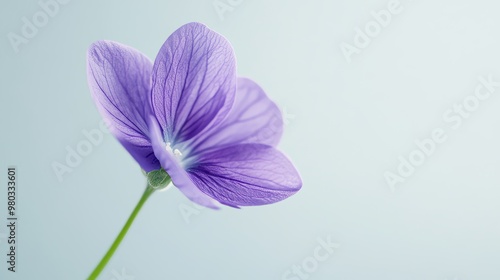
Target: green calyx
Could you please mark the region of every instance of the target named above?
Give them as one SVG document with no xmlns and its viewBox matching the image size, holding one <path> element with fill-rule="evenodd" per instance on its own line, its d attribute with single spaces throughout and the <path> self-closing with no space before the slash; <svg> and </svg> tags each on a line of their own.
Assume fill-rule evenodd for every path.
<svg viewBox="0 0 500 280">
<path fill-rule="evenodd" d="M 163 169 L 158 169 L 160 170 L 154 170 L 144 175 L 147 177 L 148 185 L 155 190 L 161 190 L 165 188 L 170 184 L 171 180 L 171 179 L 167 172 Z"/>
</svg>

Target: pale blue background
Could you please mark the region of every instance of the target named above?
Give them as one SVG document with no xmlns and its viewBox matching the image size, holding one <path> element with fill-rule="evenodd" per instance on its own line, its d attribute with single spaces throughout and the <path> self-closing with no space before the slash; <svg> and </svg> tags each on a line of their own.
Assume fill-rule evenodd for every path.
<svg viewBox="0 0 500 280">
<path fill-rule="evenodd" d="M 493 1 L 401 1 L 404 8 L 368 47 L 348 63 L 338 46 L 343 42 L 352 44 L 356 27 L 363 28 L 372 18 L 370 12 L 386 8 L 388 0 L 324 1 L 244 1 L 220 20 L 211 1 L 85 1 L 73 0 L 59 11 L 18 54 L 14 52 L 7 38 L 9 32 L 20 33 L 22 16 L 30 17 L 40 9 L 36 1 L 4 1 L 0 13 L 0 62 L 0 127 L 2 132 L 0 152 L 0 174 L 5 174 L 7 165 L 17 165 L 19 177 L 18 274 L 7 273 L 4 258 L 7 247 L 4 239 L 0 239 L 0 279 L 85 279 L 110 245 L 142 193 L 145 181 L 136 163 L 109 134 L 61 184 L 50 167 L 53 161 L 64 162 L 66 145 L 74 148 L 84 138 L 81 130 L 98 128 L 100 117 L 92 102 L 86 82 L 85 55 L 89 43 L 101 39 L 114 40 L 135 47 L 153 59 L 168 34 L 189 21 L 200 21 L 227 37 L 234 47 L 238 61 L 238 73 L 256 80 L 278 104 L 294 115 L 287 127 L 280 148 L 290 156 L 303 176 L 304 188 L 290 199 L 274 205 L 240 210 L 225 208 L 221 211 L 201 210 L 187 225 L 179 211 L 179 206 L 191 204 L 175 189 L 155 194 L 145 206 L 100 279 L 119 279 L 114 274 L 124 270 L 135 279 L 215 279 L 230 280 L 281 279 L 284 272 L 313 254 L 318 239 L 330 235 L 341 247 L 311 274 L 309 279 L 379 280 L 500 280 L 500 132 L 500 90 L 482 103 L 459 130 L 447 130 L 448 140 L 395 192 L 391 192 L 384 179 L 384 172 L 396 170 L 399 155 L 407 156 L 415 147 L 414 140 L 428 137 L 435 127 L 448 128 L 440 116 L 451 106 L 473 92 L 479 75 L 491 75 L 500 81 L 500 28 L 499 5 Z M 6 177 L 0 175 L 1 225 L 5 219 Z M 2 225 L 0 237 L 7 231 Z"/>
</svg>

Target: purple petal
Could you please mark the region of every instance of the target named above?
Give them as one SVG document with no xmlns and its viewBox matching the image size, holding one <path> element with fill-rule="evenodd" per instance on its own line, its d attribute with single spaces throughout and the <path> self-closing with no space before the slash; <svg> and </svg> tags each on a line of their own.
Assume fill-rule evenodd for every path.
<svg viewBox="0 0 500 280">
<path fill-rule="evenodd" d="M 166 41 L 159 52 L 153 67 L 153 82 L 151 99 L 152 107 L 166 138 L 173 143 L 180 143 L 191 139 L 221 122 L 226 116 L 234 101 L 234 94 L 236 86 L 235 59 L 232 48 L 225 38 L 199 23 L 190 23 L 181 27 L 172 34 Z"/>
<path fill-rule="evenodd" d="M 227 117 L 220 125 L 201 137 L 198 138 L 196 143 L 192 143 L 193 149 L 192 154 L 200 153 L 206 150 L 215 149 L 219 149 L 223 147 L 237 144 L 250 143 L 264 144 L 274 146 L 278 144 L 283 132 L 283 121 L 281 112 L 274 102 L 268 98 L 265 92 L 256 83 L 249 79 L 245 78 L 238 78 L 234 105 Z"/>
<path fill-rule="evenodd" d="M 184 169 L 180 165 L 177 159 L 169 152 L 165 149 L 165 145 L 160 128 L 154 116 L 150 116 L 148 124 L 153 149 L 155 154 L 164 170 L 170 175 L 173 184 L 187 197 L 194 202 L 209 208 L 218 209 L 218 204 L 216 201 L 199 190 L 194 184 Z"/>
<path fill-rule="evenodd" d="M 150 60 L 135 49 L 115 42 L 105 41 L 97 41 L 90 46 L 87 56 L 87 65 L 88 81 L 94 101 L 103 117 L 109 125 L 112 133 L 122 144 L 146 172 L 160 168 L 160 164 L 154 155 L 148 136 L 148 129 L 146 123 L 146 116 L 150 113 L 148 101 L 152 64 Z"/>
<path fill-rule="evenodd" d="M 302 183 L 298 173 L 290 161 L 280 152 L 273 147 L 260 144 L 241 144 L 202 154 L 198 159 L 198 165 L 187 170 L 191 178 L 199 189 L 211 197 L 224 204 L 235 206 L 248 206 L 268 204 L 283 200 L 297 192 L 301 187 Z"/>
</svg>

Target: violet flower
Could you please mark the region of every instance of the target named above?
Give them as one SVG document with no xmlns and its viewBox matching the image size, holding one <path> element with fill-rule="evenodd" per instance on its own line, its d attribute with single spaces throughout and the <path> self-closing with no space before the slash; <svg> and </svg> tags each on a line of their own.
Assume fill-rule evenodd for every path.
<svg viewBox="0 0 500 280">
<path fill-rule="evenodd" d="M 206 207 L 217 208 L 219 203 L 233 207 L 269 204 L 285 199 L 298 191 L 302 184 L 299 174 L 287 157 L 275 148 L 282 134 L 283 123 L 280 110 L 253 80 L 236 77 L 236 60 L 231 46 L 225 38 L 199 23 L 189 23 L 179 28 L 166 40 L 153 63 L 145 56 L 133 48 L 112 41 L 99 41 L 92 44 L 88 52 L 88 79 L 93 98 L 100 112 L 110 125 L 110 130 L 148 175 L 149 180 L 148 189 L 164 187 L 170 182 L 191 200 Z"/>
</svg>

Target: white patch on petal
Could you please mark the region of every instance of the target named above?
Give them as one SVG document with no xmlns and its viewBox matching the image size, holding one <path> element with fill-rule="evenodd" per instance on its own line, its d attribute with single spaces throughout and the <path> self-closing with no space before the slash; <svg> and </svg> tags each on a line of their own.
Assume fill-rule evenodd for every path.
<svg viewBox="0 0 500 280">
<path fill-rule="evenodd" d="M 183 153 L 178 149 L 173 149 L 171 143 L 169 142 L 168 141 L 165 145 L 165 149 L 172 154 L 181 161 Z"/>
<path fill-rule="evenodd" d="M 174 156 L 178 157 L 182 156 L 182 153 L 178 150 L 180 149 L 175 149 L 173 153 L 174 153 Z"/>
<path fill-rule="evenodd" d="M 165 147 L 168 152 L 172 153 L 171 143 L 169 142 L 167 142 L 166 145 L 166 147 Z"/>
</svg>

